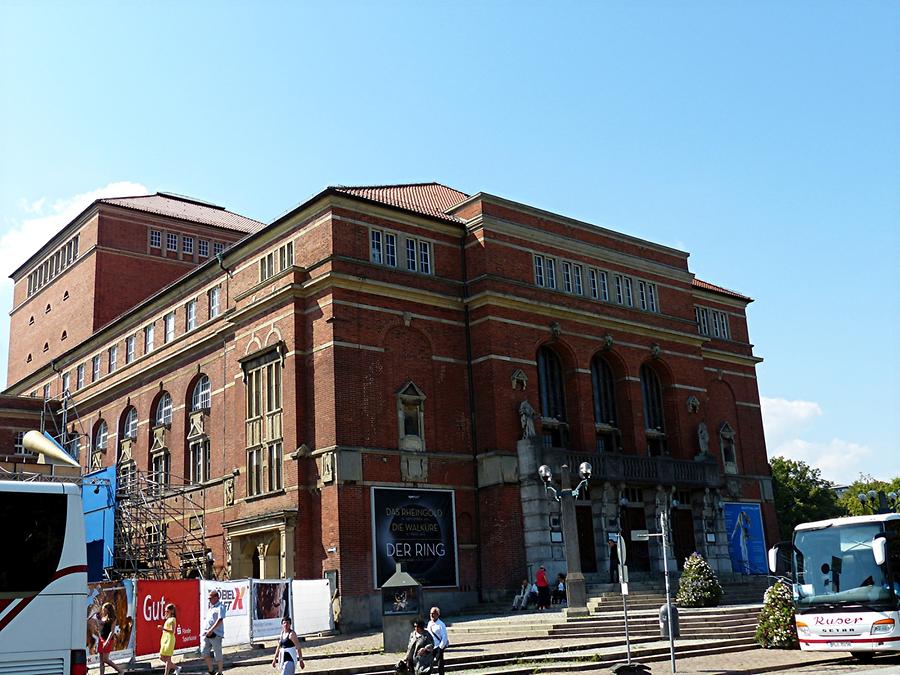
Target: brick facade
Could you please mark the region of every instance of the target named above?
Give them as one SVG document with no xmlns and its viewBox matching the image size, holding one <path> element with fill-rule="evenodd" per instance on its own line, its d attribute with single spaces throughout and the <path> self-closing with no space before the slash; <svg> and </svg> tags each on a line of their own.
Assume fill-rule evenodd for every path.
<svg viewBox="0 0 900 675">
<path fill-rule="evenodd" d="M 81 461 L 88 468 L 91 442 L 102 419 L 110 430 L 102 465 L 115 464 L 128 408 L 137 409 L 139 431 L 128 449 L 138 470 L 149 471 L 154 443 L 170 452 L 172 481 L 187 481 L 191 430 L 199 423 L 210 450 L 210 472 L 196 489 L 206 491 L 206 541 L 215 554 L 217 575 L 315 577 L 337 571 L 341 620 L 354 626 L 376 623 L 381 608 L 373 571 L 372 489 L 398 487 L 451 490 L 454 495 L 458 583 L 430 593 L 451 606 L 506 593 L 541 564 L 564 572 L 562 546 L 552 532 L 553 506 L 542 496 L 533 465 L 590 462 L 595 467 L 589 497 L 579 502 L 585 571 L 605 578 L 608 533 L 654 527 L 654 517 L 678 495 L 676 551 L 701 549 L 725 575 L 731 574 L 722 504 L 743 501 L 761 503 L 768 544 L 777 532 L 755 372 L 745 310 L 750 298 L 694 279 L 685 253 L 482 193 L 470 197 L 436 184 L 368 189 L 329 188 L 266 227 L 248 234 L 232 232 L 222 259 L 171 259 L 148 251 L 147 227 L 163 216 L 101 204 L 77 224 L 85 233 L 85 255 L 29 300 L 22 286 L 31 268 L 17 270 L 8 394 L 27 395 L 49 385 L 51 396 L 60 396 L 61 373 L 68 373 L 83 429 Z M 281 403 L 248 420 L 248 386 L 254 367 L 276 362 L 281 382 Z M 250 484 L 252 447 L 283 447 L 282 481 L 255 494 Z M 548 350 L 558 359 L 565 416 L 542 416 L 542 383 L 537 355 Z M 611 428 L 595 419 L 593 363 L 609 367 L 617 417 Z M 29 333 L 27 319 L 50 291 L 66 287 L 81 313 L 50 312 Z M 642 376 L 650 370 L 660 382 L 661 431 L 647 431 Z M 696 306 L 727 320 L 727 334 L 699 334 Z M 192 412 L 192 390 L 203 375 L 210 379 L 209 410 Z M 421 394 L 422 428 L 413 433 L 412 403 L 397 395 L 410 384 Z M 636 552 L 634 574 L 652 574 L 660 563 L 658 551 Z M 551 259 L 556 289 L 539 285 L 535 257 Z M 172 421 L 160 432 L 155 410 L 164 391 L 172 398 Z M 45 354 L 36 348 L 66 324 L 69 341 Z M 605 273 L 611 299 L 594 298 L 591 271 Z M 534 437 L 523 440 L 522 401 L 535 410 Z M 629 279 L 632 306 L 615 300 L 615 275 Z M 735 445 L 735 462 L 722 462 L 722 430 Z M 175 311 L 175 337 L 166 344 L 163 317 Z M 145 354 L 142 335 L 154 324 L 155 349 Z M 197 325 L 187 331 L 187 304 L 196 299 Z M 178 222 L 183 231 L 210 231 L 209 223 Z M 135 359 L 125 364 L 125 340 L 135 335 Z M 90 381 L 91 358 L 101 355 L 101 378 Z M 109 348 L 118 345 L 117 369 L 108 373 Z M 598 435 L 616 439 L 613 447 L 598 453 Z M 216 288 L 220 312 L 211 318 L 208 301 Z M 73 386 L 78 365 L 87 370 L 83 387 Z M 666 446 L 660 457 L 647 455 L 653 442 Z"/>
</svg>

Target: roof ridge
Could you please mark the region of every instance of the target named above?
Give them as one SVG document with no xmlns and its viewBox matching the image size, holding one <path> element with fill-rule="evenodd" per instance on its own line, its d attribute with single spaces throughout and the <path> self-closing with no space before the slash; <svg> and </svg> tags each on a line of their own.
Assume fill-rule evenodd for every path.
<svg viewBox="0 0 900 675">
<path fill-rule="evenodd" d="M 335 185 L 330 187 L 341 189 L 365 189 L 388 188 L 417 187 L 424 186 L 435 185 L 464 194 L 466 193 L 436 181 L 428 181 L 424 182 L 385 184 L 357 185 Z"/>
</svg>

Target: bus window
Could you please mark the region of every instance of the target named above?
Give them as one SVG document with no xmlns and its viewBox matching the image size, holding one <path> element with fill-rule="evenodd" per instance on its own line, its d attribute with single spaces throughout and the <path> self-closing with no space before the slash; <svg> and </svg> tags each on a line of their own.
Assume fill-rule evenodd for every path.
<svg viewBox="0 0 900 675">
<path fill-rule="evenodd" d="M 886 523 L 886 528 L 889 536 L 887 540 L 888 550 L 888 567 L 891 577 L 891 585 L 896 596 L 900 599 L 900 521 L 893 520 Z"/>
<path fill-rule="evenodd" d="M 3 536 L 4 552 L 0 559 L 0 599 L 11 599 L 37 594 L 51 582 L 58 568 L 66 533 L 67 509 L 67 496 L 63 494 L 0 492 L 0 521 L 3 525 Z"/>
</svg>

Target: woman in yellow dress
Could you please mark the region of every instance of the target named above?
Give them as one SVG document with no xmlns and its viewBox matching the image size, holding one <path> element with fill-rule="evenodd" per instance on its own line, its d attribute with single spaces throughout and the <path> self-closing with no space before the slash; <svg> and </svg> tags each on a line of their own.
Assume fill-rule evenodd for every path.
<svg viewBox="0 0 900 675">
<path fill-rule="evenodd" d="M 176 615 L 176 608 L 174 604 L 170 603 L 165 606 L 165 614 L 166 618 L 164 624 L 160 626 L 162 633 L 160 643 L 160 658 L 165 665 L 164 675 L 169 675 L 172 665 L 172 657 L 175 649 Z M 175 675 L 180 675 L 181 667 L 175 667 Z"/>
</svg>

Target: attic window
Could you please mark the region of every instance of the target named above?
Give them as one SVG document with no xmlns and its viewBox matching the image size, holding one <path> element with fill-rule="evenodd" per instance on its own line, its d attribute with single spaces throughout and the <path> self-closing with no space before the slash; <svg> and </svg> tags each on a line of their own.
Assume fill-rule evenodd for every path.
<svg viewBox="0 0 900 675">
<path fill-rule="evenodd" d="M 28 363 L 32 362 L 32 355 L 29 353 L 26 360 L 26 363 Z"/>
<path fill-rule="evenodd" d="M 29 320 L 29 325 L 33 325 L 34 323 L 34 316 L 31 316 Z"/>
<path fill-rule="evenodd" d="M 64 330 L 61 335 L 61 340 L 66 340 L 67 338 L 67 332 Z"/>
<path fill-rule="evenodd" d="M 46 342 L 45 341 L 43 348 L 43 352 L 45 352 L 49 351 L 49 344 Z"/>
<path fill-rule="evenodd" d="M 65 301 L 69 299 L 69 292 L 67 291 L 65 291 L 62 299 Z"/>
<path fill-rule="evenodd" d="M 48 302 L 47 306 L 46 304 L 45 313 L 49 313 L 51 310 L 51 306 Z"/>
</svg>

